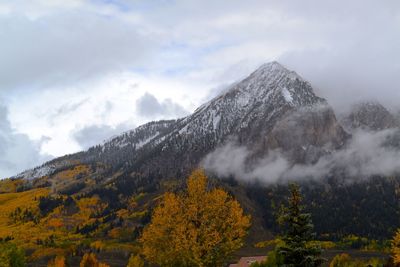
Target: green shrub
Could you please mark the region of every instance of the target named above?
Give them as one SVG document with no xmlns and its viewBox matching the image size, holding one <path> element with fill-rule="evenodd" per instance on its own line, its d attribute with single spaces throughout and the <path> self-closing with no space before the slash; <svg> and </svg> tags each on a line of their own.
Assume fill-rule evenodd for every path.
<svg viewBox="0 0 400 267">
<path fill-rule="evenodd" d="M 4 242 L 0 243 L 0 267 L 22 267 L 26 266 L 25 255 L 24 251 L 20 248 L 13 244 L 11 243 Z"/>
<path fill-rule="evenodd" d="M 379 259 L 374 258 L 367 260 L 352 259 L 348 254 L 344 253 L 338 255 L 334 257 L 329 266 L 330 267 L 366 267 L 364 266 L 373 267 L 383 267 L 384 265 L 384 261 Z"/>
</svg>

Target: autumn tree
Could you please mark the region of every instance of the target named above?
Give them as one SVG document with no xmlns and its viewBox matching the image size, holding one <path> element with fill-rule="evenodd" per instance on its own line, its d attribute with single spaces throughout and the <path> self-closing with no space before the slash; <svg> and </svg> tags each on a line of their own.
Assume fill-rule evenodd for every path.
<svg viewBox="0 0 400 267">
<path fill-rule="evenodd" d="M 319 266 L 325 261 L 320 257 L 321 251 L 320 247 L 313 242 L 315 235 L 313 232 L 313 226 L 310 214 L 304 212 L 304 207 L 302 204 L 302 197 L 299 188 L 296 184 L 290 184 L 290 196 L 288 200 L 288 206 L 283 208 L 282 213 L 279 219 L 280 222 L 285 228 L 282 240 L 283 244 L 277 248 L 277 253 L 282 257 L 283 265 L 287 266 L 310 267 Z"/>
<path fill-rule="evenodd" d="M 351 258 L 349 254 L 345 253 L 341 253 L 343 254 L 336 255 L 332 260 L 330 263 L 329 267 L 337 267 L 346 266 L 350 266 L 351 262 Z"/>
<path fill-rule="evenodd" d="M 393 263 L 396 264 L 400 265 L 400 228 L 395 235 L 392 241 L 392 249 L 393 259 Z"/>
<path fill-rule="evenodd" d="M 102 263 L 98 261 L 95 254 L 93 253 L 85 253 L 80 263 L 80 267 L 109 267 L 109 265 Z"/>
<path fill-rule="evenodd" d="M 207 178 L 203 170 L 195 170 L 187 180 L 187 189 L 182 194 L 166 193 L 159 206 L 155 208 L 150 224 L 144 229 L 141 239 L 143 246 L 143 253 L 148 261 L 163 266 L 190 266 L 195 267 L 222 266 L 229 255 L 243 245 L 243 241 L 250 223 L 250 217 L 243 214 L 240 204 L 222 189 L 208 189 Z"/>
<path fill-rule="evenodd" d="M 361 259 L 354 259 L 349 255 L 345 253 L 343 253 L 335 256 L 329 265 L 329 267 L 366 267 L 364 266 L 371 267 L 391 266 L 393 265 L 387 265 L 385 264 L 385 260 L 377 258 Z"/>
<path fill-rule="evenodd" d="M 144 263 L 142 259 L 139 255 L 131 255 L 128 262 L 127 267 L 144 267 Z"/>
<path fill-rule="evenodd" d="M 59 255 L 57 256 L 52 260 L 48 263 L 48 267 L 64 267 L 66 266 L 65 257 L 63 256 L 59 256 Z"/>
</svg>

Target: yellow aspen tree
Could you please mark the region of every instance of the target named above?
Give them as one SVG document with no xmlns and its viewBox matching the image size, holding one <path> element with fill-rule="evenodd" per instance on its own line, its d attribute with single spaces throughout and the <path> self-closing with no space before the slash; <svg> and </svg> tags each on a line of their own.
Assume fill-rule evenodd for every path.
<svg viewBox="0 0 400 267">
<path fill-rule="evenodd" d="M 128 262 L 127 267 L 144 267 L 144 263 L 142 259 L 139 255 L 131 255 Z"/>
<path fill-rule="evenodd" d="M 57 255 L 59 256 L 57 256 L 52 260 L 48 263 L 48 267 L 65 267 L 66 265 L 65 261 L 65 257 L 63 256 Z"/>
<path fill-rule="evenodd" d="M 393 260 L 394 264 L 400 264 L 400 228 L 395 235 L 392 241 L 392 248 Z"/>
<path fill-rule="evenodd" d="M 108 264 L 102 263 L 98 261 L 95 254 L 93 253 L 85 253 L 80 263 L 80 267 L 110 267 Z"/>
<path fill-rule="evenodd" d="M 242 246 L 244 238 L 250 225 L 250 217 L 245 215 L 238 201 L 232 198 L 228 193 L 221 189 L 208 189 L 207 178 L 203 170 L 195 170 L 187 180 L 187 190 L 181 194 L 166 193 L 160 205 L 154 210 L 150 224 L 144 229 L 141 239 L 143 246 L 143 254 L 148 261 L 162 266 L 191 266 L 196 267 L 223 266 L 230 254 Z"/>
</svg>

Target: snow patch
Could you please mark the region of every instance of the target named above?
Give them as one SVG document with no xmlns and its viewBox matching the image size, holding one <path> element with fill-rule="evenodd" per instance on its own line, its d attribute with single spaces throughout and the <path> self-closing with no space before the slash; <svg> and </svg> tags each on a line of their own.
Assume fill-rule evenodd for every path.
<svg viewBox="0 0 400 267">
<path fill-rule="evenodd" d="M 32 180 L 46 176 L 51 174 L 54 172 L 55 168 L 52 166 L 45 165 L 37 168 L 25 171 L 15 177 L 20 178 L 21 178 L 25 180 Z"/>
<path fill-rule="evenodd" d="M 146 144 L 153 140 L 156 137 L 160 134 L 158 131 L 153 135 L 151 136 L 144 140 L 143 140 L 136 144 L 136 149 L 138 149 L 142 147 Z"/>
<path fill-rule="evenodd" d="M 293 99 L 292 95 L 288 89 L 287 88 L 283 88 L 282 90 L 282 94 L 285 99 L 288 103 L 293 103 Z"/>
</svg>

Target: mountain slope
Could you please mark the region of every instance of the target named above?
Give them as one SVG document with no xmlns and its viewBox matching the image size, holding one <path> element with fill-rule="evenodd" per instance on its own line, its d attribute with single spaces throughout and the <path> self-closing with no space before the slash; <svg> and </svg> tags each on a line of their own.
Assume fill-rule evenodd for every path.
<svg viewBox="0 0 400 267">
<path fill-rule="evenodd" d="M 325 100 L 315 95 L 311 85 L 294 72 L 288 70 L 275 61 L 263 65 L 248 77 L 234 86 L 228 91 L 198 108 L 193 114 L 181 119 L 169 121 L 151 122 L 114 138 L 103 144 L 94 147 L 84 152 L 54 160 L 35 170 L 22 173 L 21 177 L 28 178 L 42 176 L 56 172 L 57 168 L 66 166 L 77 161 L 88 164 L 99 162 L 109 165 L 116 171 L 141 173 L 148 176 L 171 177 L 181 176 L 197 166 L 205 156 L 216 148 L 235 138 L 241 145 L 252 147 L 256 154 L 265 154 L 268 150 L 281 148 L 295 162 L 304 162 L 309 161 L 308 150 L 312 151 L 313 157 L 317 154 L 315 150 L 340 147 L 344 142 L 346 134 L 336 120 L 334 113 Z"/>
</svg>

